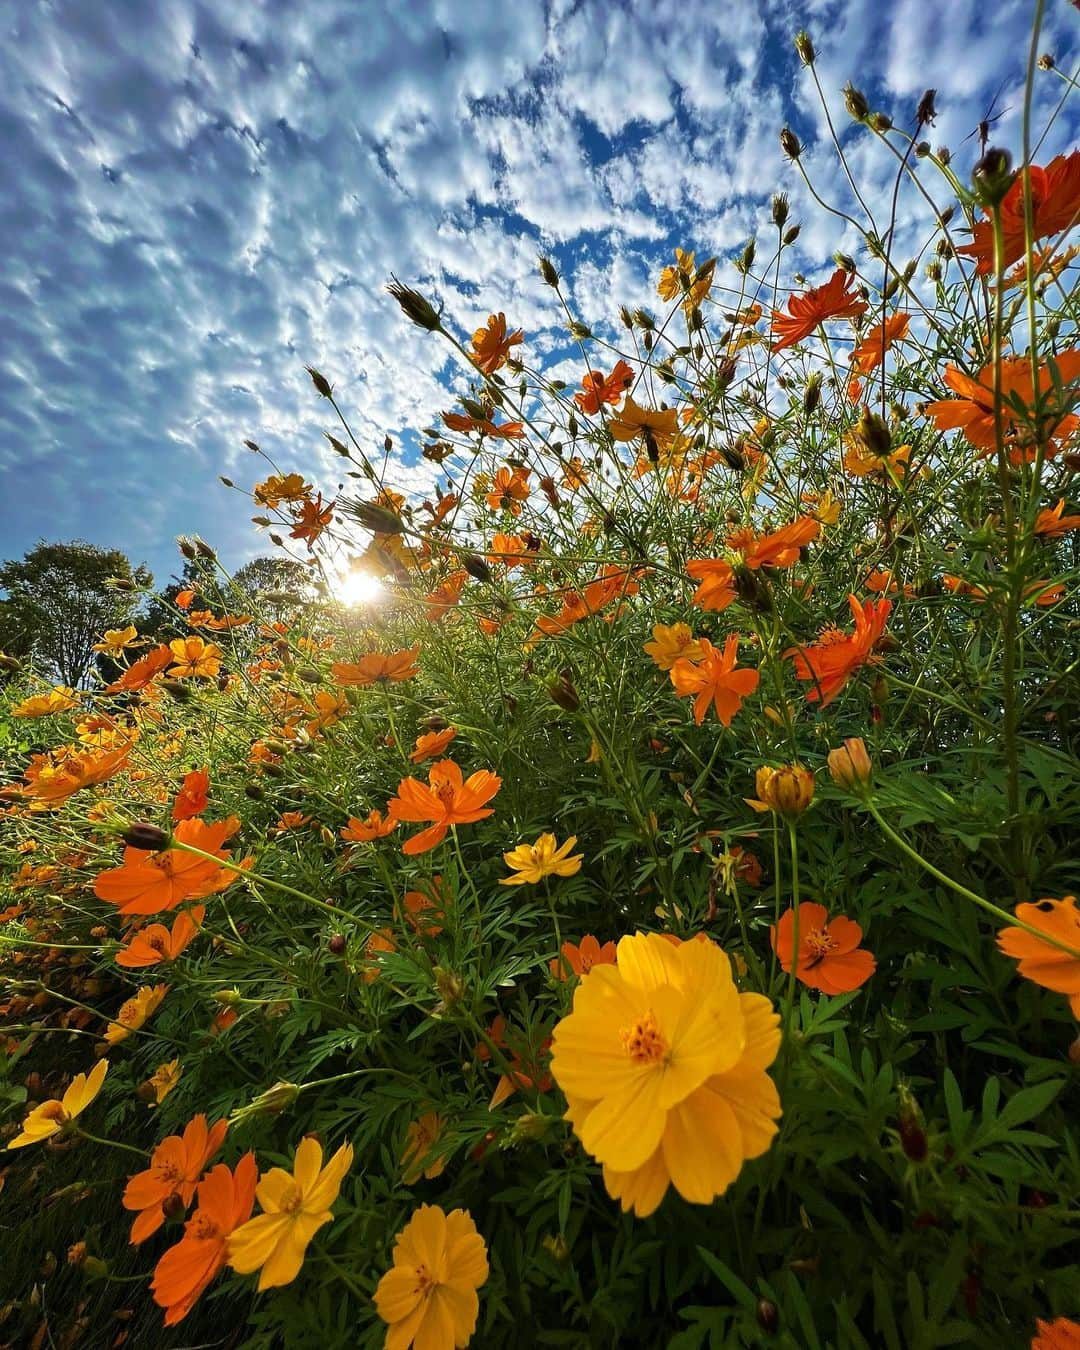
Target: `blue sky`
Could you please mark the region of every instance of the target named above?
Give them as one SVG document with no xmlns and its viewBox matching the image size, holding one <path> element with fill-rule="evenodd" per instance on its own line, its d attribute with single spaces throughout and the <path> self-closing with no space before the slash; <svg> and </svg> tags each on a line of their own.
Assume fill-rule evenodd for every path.
<svg viewBox="0 0 1080 1350">
<path fill-rule="evenodd" d="M 823 272 L 834 249 L 857 246 L 809 202 L 778 148 L 777 130 L 789 121 L 806 141 L 806 164 L 827 195 L 844 196 L 811 85 L 789 41 L 804 26 L 817 44 L 819 75 L 870 196 L 891 190 L 892 166 L 846 118 L 838 92 L 849 77 L 898 122 L 908 124 L 925 87 L 939 89 L 935 144 L 949 144 L 965 177 L 978 151 L 966 137 L 1002 84 L 994 141 L 1016 150 L 1032 0 L 891 0 L 676 0 L 242 0 L 20 0 L 0 12 L 0 218 L 4 243 L 0 361 L 0 557 L 17 556 L 39 538 L 84 537 L 148 562 L 162 582 L 178 567 L 174 536 L 200 532 L 232 564 L 269 549 L 218 474 L 250 487 L 258 465 L 242 443 L 249 437 L 332 494 L 341 463 L 323 449 L 324 411 L 303 370 L 308 362 L 327 374 L 372 446 L 389 431 L 403 448 L 390 479 L 418 491 L 433 481 L 433 466 L 416 462 L 410 430 L 428 426 L 464 384 L 436 344 L 406 324 L 383 289 L 391 271 L 443 302 L 464 333 L 500 308 L 529 335 L 531 357 L 561 355 L 560 316 L 535 271 L 538 250 L 556 257 L 575 312 L 599 330 L 621 304 L 655 306 L 655 278 L 676 243 L 732 259 L 750 234 L 767 229 L 770 193 L 786 189 L 802 228 L 799 262 L 810 277 Z M 1068 0 L 1048 0 L 1041 49 L 1075 70 L 1080 18 Z M 1075 109 L 1057 119 L 1041 158 L 1080 142 Z M 1040 76 L 1037 123 L 1061 96 L 1059 80 Z"/>
</svg>

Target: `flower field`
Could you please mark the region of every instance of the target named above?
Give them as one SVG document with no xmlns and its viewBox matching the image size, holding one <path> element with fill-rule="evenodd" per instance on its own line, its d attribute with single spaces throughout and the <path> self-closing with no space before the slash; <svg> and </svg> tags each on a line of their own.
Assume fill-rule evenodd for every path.
<svg viewBox="0 0 1080 1350">
<path fill-rule="evenodd" d="M 313 412 L 341 460 L 341 484 L 281 470 L 253 440 L 244 512 L 309 578 L 303 590 L 241 587 L 201 538 L 180 541 L 185 583 L 156 597 L 156 619 L 97 634 L 98 663 L 82 688 L 58 684 L 35 659 L 5 657 L 0 702 L 0 1176 L 4 1237 L 0 1345 L 61 1346 L 782 1347 L 786 1350 L 925 1350 L 945 1346 L 1080 1348 L 1080 854 L 1080 354 L 1075 226 L 1080 220 L 1080 150 L 1051 157 L 985 147 L 970 179 L 930 144 L 934 91 L 894 123 L 849 85 L 837 115 L 894 160 L 898 197 L 875 206 L 857 255 L 818 259 L 814 285 L 792 263 L 801 225 L 781 192 L 741 255 L 707 260 L 680 248 L 656 279 L 656 309 L 574 314 L 552 259 L 539 260 L 577 377 L 553 378 L 505 312 L 471 329 L 396 278 L 386 299 L 454 359 L 465 381 L 415 434 L 434 486 L 423 502 L 399 490 L 400 445 L 365 443 L 326 374 L 311 368 Z M 792 130 L 779 137 L 791 170 L 830 213 Z M 1076 89 L 1033 50 L 1027 75 Z M 919 219 L 895 242 L 899 189 Z M 814 47 L 803 33 L 795 45 L 811 79 Z"/>
</svg>

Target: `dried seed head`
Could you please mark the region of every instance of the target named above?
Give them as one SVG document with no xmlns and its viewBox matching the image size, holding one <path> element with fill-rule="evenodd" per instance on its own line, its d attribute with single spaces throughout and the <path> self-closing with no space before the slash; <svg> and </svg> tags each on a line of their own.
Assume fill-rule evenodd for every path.
<svg viewBox="0 0 1080 1350">
<path fill-rule="evenodd" d="M 779 133 L 780 144 L 783 152 L 788 158 L 794 160 L 800 157 L 802 148 L 799 139 L 791 129 L 785 126 Z"/>
</svg>

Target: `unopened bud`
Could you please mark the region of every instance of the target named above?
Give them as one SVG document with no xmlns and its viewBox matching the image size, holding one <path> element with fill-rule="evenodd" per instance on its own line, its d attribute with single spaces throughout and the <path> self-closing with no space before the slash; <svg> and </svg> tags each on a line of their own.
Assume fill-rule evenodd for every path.
<svg viewBox="0 0 1080 1350">
<path fill-rule="evenodd" d="M 565 669 L 558 676 L 548 687 L 548 695 L 556 705 L 568 712 L 576 712 L 580 707 L 580 700 L 577 690 Z"/>
<path fill-rule="evenodd" d="M 593 336 L 590 328 L 585 324 L 577 320 L 572 320 L 568 323 L 567 328 L 571 336 L 578 341 L 584 341 L 589 339 Z"/>
<path fill-rule="evenodd" d="M 472 554 L 466 554 L 461 560 L 462 567 L 476 580 L 486 583 L 492 581 L 492 572 L 487 563 L 479 556 Z"/>
<path fill-rule="evenodd" d="M 846 738 L 842 746 L 829 752 L 827 759 L 828 768 L 833 781 L 839 786 L 852 790 L 869 783 L 872 776 L 872 764 L 862 738 Z"/>
<path fill-rule="evenodd" d="M 465 992 L 465 984 L 460 976 L 439 966 L 434 966 L 433 975 L 436 989 L 444 1006 L 450 1007 L 460 1002 Z"/>
<path fill-rule="evenodd" d="M 779 133 L 779 138 L 782 151 L 789 159 L 795 160 L 800 157 L 802 148 L 799 139 L 791 129 L 785 126 Z"/>
<path fill-rule="evenodd" d="M 420 293 L 400 283 L 395 277 L 386 289 L 396 299 L 403 311 L 414 324 L 428 331 L 440 331 L 442 327 L 440 315 Z"/>
<path fill-rule="evenodd" d="M 166 831 L 155 825 L 145 822 L 136 822 L 129 825 L 120 837 L 126 845 L 135 849 L 153 852 L 159 852 L 168 848 L 170 843 L 170 836 Z"/>
<path fill-rule="evenodd" d="M 1054 69 L 1055 65 L 1055 59 L 1053 55 L 1049 53 L 1043 53 L 1038 60 L 1038 68 L 1043 71 L 1049 71 Z"/>
<path fill-rule="evenodd" d="M 375 533 L 389 535 L 401 533 L 403 529 L 403 524 L 399 516 L 392 511 L 375 503 L 358 501 L 350 504 L 348 511 L 362 527 Z"/>
<path fill-rule="evenodd" d="M 936 119 L 935 101 L 936 89 L 928 89 L 923 94 L 917 106 L 916 118 L 919 125 L 932 125 Z"/>
<path fill-rule="evenodd" d="M 558 288 L 560 284 L 560 279 L 557 271 L 554 266 L 548 258 L 541 256 L 539 259 L 539 268 L 542 279 L 548 285 L 554 288 Z"/>
<path fill-rule="evenodd" d="M 864 94 L 849 82 L 844 86 L 843 93 L 845 106 L 852 119 L 859 122 L 865 121 L 869 114 L 869 105 Z"/>
<path fill-rule="evenodd" d="M 335 955 L 340 955 L 346 950 L 346 939 L 344 935 L 339 933 L 334 933 L 328 941 L 328 950 Z"/>
<path fill-rule="evenodd" d="M 189 560 L 194 560 L 196 556 L 196 551 L 194 546 L 187 538 L 181 538 L 178 542 L 179 550 L 183 556 Z"/>
<path fill-rule="evenodd" d="M 771 200 L 771 211 L 773 223 L 781 230 L 785 224 L 789 214 L 789 201 L 786 193 L 775 193 Z"/>
<path fill-rule="evenodd" d="M 1011 157 L 1006 150 L 991 146 L 976 164 L 973 171 L 973 180 L 976 196 L 981 205 L 990 209 L 999 204 L 1004 198 L 1012 184 L 1013 180 L 1011 165 Z"/>
<path fill-rule="evenodd" d="M 759 1326 L 766 1332 L 773 1335 L 778 1329 L 780 1320 L 778 1306 L 771 1300 L 762 1297 L 756 1304 L 756 1316 Z"/>
<path fill-rule="evenodd" d="M 310 366 L 305 366 L 307 371 L 317 392 L 322 396 L 328 399 L 332 398 L 332 389 L 329 383 L 322 374 Z"/>
<path fill-rule="evenodd" d="M 804 29 L 795 34 L 794 45 L 800 60 L 805 67 L 813 65 L 815 58 L 815 50 L 811 39 Z"/>
</svg>

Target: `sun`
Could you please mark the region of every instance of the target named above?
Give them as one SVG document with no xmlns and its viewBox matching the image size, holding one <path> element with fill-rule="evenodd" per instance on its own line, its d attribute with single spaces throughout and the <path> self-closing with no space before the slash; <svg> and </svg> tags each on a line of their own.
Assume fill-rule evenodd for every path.
<svg viewBox="0 0 1080 1350">
<path fill-rule="evenodd" d="M 338 577 L 336 588 L 336 597 L 340 603 L 350 608 L 371 605 L 378 602 L 384 594 L 384 587 L 380 581 L 369 573 L 359 569 L 352 569 Z"/>
</svg>

